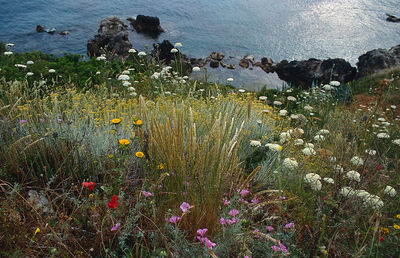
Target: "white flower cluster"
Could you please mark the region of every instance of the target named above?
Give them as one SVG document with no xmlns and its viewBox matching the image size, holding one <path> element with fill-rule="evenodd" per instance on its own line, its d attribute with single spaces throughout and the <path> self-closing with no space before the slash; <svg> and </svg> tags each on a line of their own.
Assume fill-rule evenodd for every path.
<svg viewBox="0 0 400 258">
<path fill-rule="evenodd" d="M 350 161 L 353 165 L 358 166 L 362 166 L 364 163 L 363 159 L 357 156 L 353 156 L 355 157 L 352 157 Z"/>
<path fill-rule="evenodd" d="M 321 190 L 322 187 L 321 178 L 318 174 L 313 173 L 309 173 L 305 175 L 304 180 L 305 182 L 309 184 L 312 190 L 317 191 Z"/>
<path fill-rule="evenodd" d="M 348 179 L 353 180 L 359 182 L 360 182 L 361 178 L 360 180 L 360 174 L 356 171 L 352 170 L 348 172 L 347 173 L 346 175 Z"/>
<path fill-rule="evenodd" d="M 281 146 L 278 144 L 267 143 L 265 146 L 269 148 L 269 149 L 273 151 L 278 152 L 282 150 L 282 146 Z"/>
<path fill-rule="evenodd" d="M 378 209 L 382 208 L 384 204 L 380 197 L 376 195 L 373 195 L 368 192 L 364 190 L 355 190 L 350 187 L 345 187 L 341 188 L 339 193 L 345 197 L 351 197 L 355 196 L 362 199 L 364 207 L 370 207 L 374 209 Z"/>
<path fill-rule="evenodd" d="M 294 170 L 298 168 L 298 162 L 293 158 L 285 158 L 283 162 L 283 167 L 289 170 Z"/>
<path fill-rule="evenodd" d="M 289 132 L 282 132 L 280 135 L 280 143 L 282 144 L 289 140 L 291 137 L 291 136 Z"/>
<path fill-rule="evenodd" d="M 313 148 L 307 147 L 303 149 L 302 152 L 304 155 L 309 156 L 316 155 L 316 152 Z"/>
<path fill-rule="evenodd" d="M 384 193 L 392 197 L 395 197 L 397 193 L 395 189 L 394 188 L 390 186 L 386 186 L 385 190 L 384 188 Z"/>
<path fill-rule="evenodd" d="M 256 147 L 260 147 L 261 146 L 261 142 L 256 140 L 251 140 L 250 143 L 250 145 Z"/>
</svg>

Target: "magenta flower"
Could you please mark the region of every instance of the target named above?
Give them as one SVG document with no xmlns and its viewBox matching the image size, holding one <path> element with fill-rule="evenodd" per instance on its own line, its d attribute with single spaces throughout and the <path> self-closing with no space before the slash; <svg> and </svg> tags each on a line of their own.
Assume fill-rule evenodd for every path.
<svg viewBox="0 0 400 258">
<path fill-rule="evenodd" d="M 60 123 L 62 122 L 62 119 L 58 118 L 60 119 L 56 120 Z"/>
<path fill-rule="evenodd" d="M 229 215 L 233 217 L 239 214 L 239 211 L 235 209 L 234 209 L 230 211 L 229 214 Z"/>
<path fill-rule="evenodd" d="M 205 237 L 205 235 L 208 230 L 209 229 L 205 228 L 203 229 L 199 229 L 197 230 L 197 234 L 201 235 L 199 236 Z"/>
<path fill-rule="evenodd" d="M 260 203 L 259 202 L 259 199 L 256 197 L 252 199 L 251 202 L 251 203 L 256 204 Z"/>
<path fill-rule="evenodd" d="M 244 204 L 248 204 L 248 201 L 247 201 L 242 198 L 237 199 L 242 203 Z"/>
<path fill-rule="evenodd" d="M 212 248 L 216 246 L 216 244 L 210 241 L 207 237 L 203 237 L 197 236 L 196 238 L 210 250 L 212 250 Z"/>
<path fill-rule="evenodd" d="M 46 121 L 42 118 L 41 118 L 38 120 L 42 123 L 44 123 Z"/>
<path fill-rule="evenodd" d="M 168 222 L 172 224 L 176 224 L 181 218 L 177 216 L 172 216 L 171 218 L 167 219 L 166 218 L 167 222 Z"/>
<path fill-rule="evenodd" d="M 229 205 L 230 203 L 230 201 L 225 198 L 223 198 L 223 201 L 224 205 Z"/>
<path fill-rule="evenodd" d="M 241 190 L 240 193 L 241 197 L 244 197 L 250 193 L 251 192 L 245 189 Z"/>
<path fill-rule="evenodd" d="M 190 205 L 188 203 L 184 202 L 180 205 L 180 207 L 183 213 L 187 212 L 190 208 Z"/>
<path fill-rule="evenodd" d="M 284 226 L 286 229 L 294 228 L 295 226 L 296 225 L 292 222 L 289 223 Z"/>
<path fill-rule="evenodd" d="M 111 229 L 111 231 L 117 231 L 119 228 L 121 224 L 120 223 L 116 223 Z"/>
<path fill-rule="evenodd" d="M 279 247 L 282 252 L 286 254 L 287 253 L 288 253 L 287 249 L 280 241 L 279 243 Z"/>
<path fill-rule="evenodd" d="M 230 225 L 235 223 L 238 221 L 234 218 L 226 220 L 226 222 Z"/>
<path fill-rule="evenodd" d="M 274 231 L 274 227 L 270 226 L 268 226 L 266 227 L 269 232 Z"/>
<path fill-rule="evenodd" d="M 20 120 L 21 125 L 22 124 L 24 124 L 28 121 L 24 119 Z"/>
<path fill-rule="evenodd" d="M 140 192 L 146 197 L 150 197 L 154 195 L 150 192 L 142 191 Z"/>
<path fill-rule="evenodd" d="M 225 225 L 227 222 L 222 216 L 219 221 L 219 222 L 221 225 Z"/>
<path fill-rule="evenodd" d="M 275 246 L 271 246 L 271 247 L 274 252 L 278 252 L 276 251 L 280 250 L 279 247 L 278 247 L 274 245 Z"/>
</svg>

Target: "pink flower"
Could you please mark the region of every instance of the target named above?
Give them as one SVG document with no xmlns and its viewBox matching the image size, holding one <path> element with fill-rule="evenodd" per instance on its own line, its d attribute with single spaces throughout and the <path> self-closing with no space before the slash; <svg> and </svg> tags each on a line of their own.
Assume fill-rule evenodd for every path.
<svg viewBox="0 0 400 258">
<path fill-rule="evenodd" d="M 184 202 L 180 205 L 180 207 L 183 213 L 187 212 L 190 208 L 190 205 L 188 203 Z"/>
<path fill-rule="evenodd" d="M 248 201 L 247 201 L 242 198 L 237 199 L 242 203 L 244 204 L 248 204 Z"/>
<path fill-rule="evenodd" d="M 154 195 L 150 192 L 142 191 L 140 192 L 146 197 L 150 197 Z"/>
<path fill-rule="evenodd" d="M 212 250 L 212 248 L 216 246 L 216 244 L 210 241 L 207 237 L 203 237 L 197 236 L 196 238 L 210 250 Z"/>
<path fill-rule="evenodd" d="M 233 217 L 239 214 L 239 211 L 235 209 L 234 209 L 230 211 L 229 214 L 229 215 Z"/>
<path fill-rule="evenodd" d="M 226 222 L 230 225 L 235 223 L 238 221 L 234 218 L 226 220 Z"/>
<path fill-rule="evenodd" d="M 274 227 L 270 226 L 268 226 L 266 227 L 269 232 L 274 231 Z"/>
<path fill-rule="evenodd" d="M 279 247 L 278 247 L 274 245 L 275 246 L 271 246 L 271 247 L 274 252 L 278 252 L 276 251 L 280 250 Z"/>
<path fill-rule="evenodd" d="M 203 229 L 199 229 L 197 230 L 197 234 L 201 235 L 199 236 L 205 237 L 205 235 L 208 230 L 209 229 L 205 228 Z"/>
<path fill-rule="evenodd" d="M 259 199 L 256 197 L 252 199 L 251 202 L 251 203 L 256 204 L 260 203 L 259 202 Z"/>
<path fill-rule="evenodd" d="M 116 223 L 111 229 L 111 231 L 117 231 L 119 228 L 121 224 L 120 223 Z"/>
<path fill-rule="evenodd" d="M 244 189 L 240 191 L 240 195 L 243 197 L 244 197 L 250 193 L 251 192 L 245 189 Z"/>
<path fill-rule="evenodd" d="M 288 253 L 287 249 L 283 244 L 279 242 L 279 247 L 282 252 L 286 254 L 287 253 Z"/>
<path fill-rule="evenodd" d="M 21 120 L 20 121 L 21 124 L 24 124 L 28 121 L 23 119 Z"/>
<path fill-rule="evenodd" d="M 167 219 L 167 222 L 174 224 L 176 224 L 181 218 L 177 216 L 172 216 L 171 218 Z"/>
<path fill-rule="evenodd" d="M 226 198 L 223 198 L 223 201 L 224 205 L 229 205 L 230 204 L 230 200 L 229 202 Z"/>
<path fill-rule="evenodd" d="M 219 221 L 221 225 L 225 225 L 227 222 L 222 216 Z"/>
<path fill-rule="evenodd" d="M 286 229 L 294 228 L 295 226 L 296 225 L 292 222 L 289 223 L 284 226 Z"/>
</svg>

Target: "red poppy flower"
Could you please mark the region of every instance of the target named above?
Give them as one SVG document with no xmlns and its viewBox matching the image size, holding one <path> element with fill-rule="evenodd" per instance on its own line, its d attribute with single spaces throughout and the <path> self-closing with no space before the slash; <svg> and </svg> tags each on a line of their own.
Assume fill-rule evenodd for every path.
<svg viewBox="0 0 400 258">
<path fill-rule="evenodd" d="M 345 228 L 341 228 L 341 231 L 344 232 L 345 232 L 346 229 Z"/>
<path fill-rule="evenodd" d="M 118 197 L 118 196 L 114 194 L 111 200 L 108 204 L 108 207 L 111 209 L 116 209 L 118 206 L 118 201 L 117 203 Z"/>
<path fill-rule="evenodd" d="M 381 236 L 379 239 L 379 242 L 383 242 L 384 240 L 383 236 L 382 238 Z"/>
<path fill-rule="evenodd" d="M 383 168 L 382 167 L 379 163 L 376 169 L 379 171 Z"/>
<path fill-rule="evenodd" d="M 95 183 L 93 182 L 83 182 L 82 185 L 82 187 L 84 187 L 88 188 L 89 192 L 90 191 L 95 187 Z"/>
</svg>

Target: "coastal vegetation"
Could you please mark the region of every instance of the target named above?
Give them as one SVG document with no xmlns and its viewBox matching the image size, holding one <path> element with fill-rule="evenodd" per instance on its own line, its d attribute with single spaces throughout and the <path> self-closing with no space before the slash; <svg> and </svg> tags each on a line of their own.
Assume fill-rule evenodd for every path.
<svg viewBox="0 0 400 258">
<path fill-rule="evenodd" d="M 86 61 L 78 55 L 56 57 L 38 52 L 13 54 L 9 46 L 0 45 L 0 243 L 2 256 L 85 257 L 320 257 L 398 257 L 400 238 L 400 106 L 400 68 L 392 69 L 345 84 L 335 81 L 302 91 L 296 87 L 252 92 L 231 87 L 232 77 L 223 85 L 209 82 L 206 77 L 197 76 L 198 69 L 194 68 L 191 78 L 185 74 L 180 63 L 175 60 L 169 67 L 157 62 L 149 53 L 130 50 L 128 58 L 122 59 L 109 53 Z"/>
</svg>

